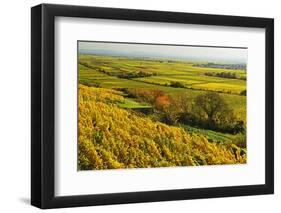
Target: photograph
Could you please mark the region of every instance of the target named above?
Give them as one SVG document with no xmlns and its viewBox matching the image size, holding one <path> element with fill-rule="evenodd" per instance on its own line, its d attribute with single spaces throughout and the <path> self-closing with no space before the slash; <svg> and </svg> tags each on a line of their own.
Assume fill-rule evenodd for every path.
<svg viewBox="0 0 281 213">
<path fill-rule="evenodd" d="M 190 45 L 156 44 L 109 42 L 92 41 L 77 41 L 78 97 L 78 157 L 77 167 L 78 171 L 91 170 L 168 167 L 237 164 L 247 164 L 247 102 L 247 47 L 234 47 Z"/>
<path fill-rule="evenodd" d="M 202 12 L 190 9 L 189 5 L 186 9 L 177 10 L 172 7 L 160 8 L 157 2 L 153 8 L 150 1 L 149 7 L 137 8 L 126 6 L 69 5 L 44 3 L 32 6 L 30 27 L 31 55 L 31 65 L 30 85 L 31 127 L 30 166 L 30 205 L 43 209 L 106 205 L 125 204 L 187 200 L 204 199 L 274 194 L 274 133 L 275 129 L 274 94 L 274 19 L 269 12 L 266 17 L 252 9 L 243 14 L 228 10 L 222 15 L 213 4 L 206 5 Z M 251 210 L 253 205 L 258 198 L 242 198 L 238 201 Z M 232 202 L 224 201 L 221 210 L 225 210 Z M 24 97 L 8 93 L 8 97 Z M 8 115 L 10 123 L 15 121 Z M 193 209 L 198 209 L 197 201 Z M 225 8 L 232 8 L 225 4 Z"/>
</svg>

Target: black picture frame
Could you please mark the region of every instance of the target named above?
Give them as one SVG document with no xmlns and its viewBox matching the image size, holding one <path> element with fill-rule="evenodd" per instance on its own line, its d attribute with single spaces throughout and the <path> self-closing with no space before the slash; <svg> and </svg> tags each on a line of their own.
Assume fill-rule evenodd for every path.
<svg viewBox="0 0 281 213">
<path fill-rule="evenodd" d="M 251 195 L 270 194 L 274 193 L 274 20 L 269 18 L 246 17 L 200 14 L 157 11 L 122 9 L 95 7 L 58 5 L 48 4 L 42 4 L 31 8 L 31 125 L 31 204 L 37 207 L 45 209 L 52 208 L 114 204 L 148 202 L 205 198 L 213 198 L 233 196 L 244 196 Z M 54 62 L 55 58 L 54 49 L 54 21 L 57 16 L 69 17 L 92 18 L 138 21 L 172 23 L 229 26 L 260 28 L 264 28 L 266 33 L 265 63 L 266 107 L 266 125 L 265 150 L 265 184 L 259 185 L 233 186 L 192 189 L 185 189 L 121 193 L 65 196 L 57 197 L 54 195 L 55 183 L 54 159 L 55 107 Z"/>
</svg>

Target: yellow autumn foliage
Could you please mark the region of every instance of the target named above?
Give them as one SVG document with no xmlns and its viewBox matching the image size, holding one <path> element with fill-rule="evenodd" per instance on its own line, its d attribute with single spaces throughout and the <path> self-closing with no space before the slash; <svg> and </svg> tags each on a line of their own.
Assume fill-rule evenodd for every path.
<svg viewBox="0 0 281 213">
<path fill-rule="evenodd" d="M 246 153 L 234 144 L 227 144 L 211 143 L 203 135 L 190 134 L 180 127 L 170 126 L 159 122 L 155 122 L 146 117 L 131 111 L 120 108 L 117 104 L 125 101 L 120 92 L 109 89 L 88 87 L 83 85 L 79 85 L 78 140 L 78 164 L 79 170 L 106 169 L 129 168 L 167 167 L 178 166 L 189 166 L 206 165 L 229 164 L 240 164 L 246 162 Z"/>
</svg>

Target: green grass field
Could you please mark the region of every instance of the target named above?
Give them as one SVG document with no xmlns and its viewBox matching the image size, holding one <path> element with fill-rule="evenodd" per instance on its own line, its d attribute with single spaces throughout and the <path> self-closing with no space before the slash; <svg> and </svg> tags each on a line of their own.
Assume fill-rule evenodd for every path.
<svg viewBox="0 0 281 213">
<path fill-rule="evenodd" d="M 136 109 L 140 108 L 144 109 L 146 108 L 150 108 L 152 107 L 148 104 L 144 103 L 140 103 L 133 99 L 127 98 L 124 99 L 126 100 L 122 103 L 118 104 L 119 107 L 127 109 Z"/>
<path fill-rule="evenodd" d="M 210 130 L 203 129 L 199 128 L 191 127 L 193 126 L 184 125 L 180 125 L 180 127 L 182 127 L 190 132 L 200 135 L 204 135 L 209 141 L 217 141 L 215 142 L 221 141 L 228 142 L 232 142 L 232 141 L 235 137 L 234 135 L 225 133 L 218 132 Z"/>
</svg>

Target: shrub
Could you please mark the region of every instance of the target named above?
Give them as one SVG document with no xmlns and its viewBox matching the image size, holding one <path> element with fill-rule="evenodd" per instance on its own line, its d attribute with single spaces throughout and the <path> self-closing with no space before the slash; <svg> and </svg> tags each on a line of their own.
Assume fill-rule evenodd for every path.
<svg viewBox="0 0 281 213">
<path fill-rule="evenodd" d="M 170 84 L 171 87 L 179 88 L 183 88 L 186 86 L 182 83 L 177 81 L 171 81 Z"/>
<path fill-rule="evenodd" d="M 164 96 L 164 92 L 160 90 L 155 89 L 151 89 L 133 88 L 129 88 L 131 89 L 126 89 L 126 93 L 130 96 L 129 97 L 140 99 L 138 100 L 143 101 L 151 104 L 155 104 L 155 99 L 156 101 L 157 97 Z"/>
</svg>

